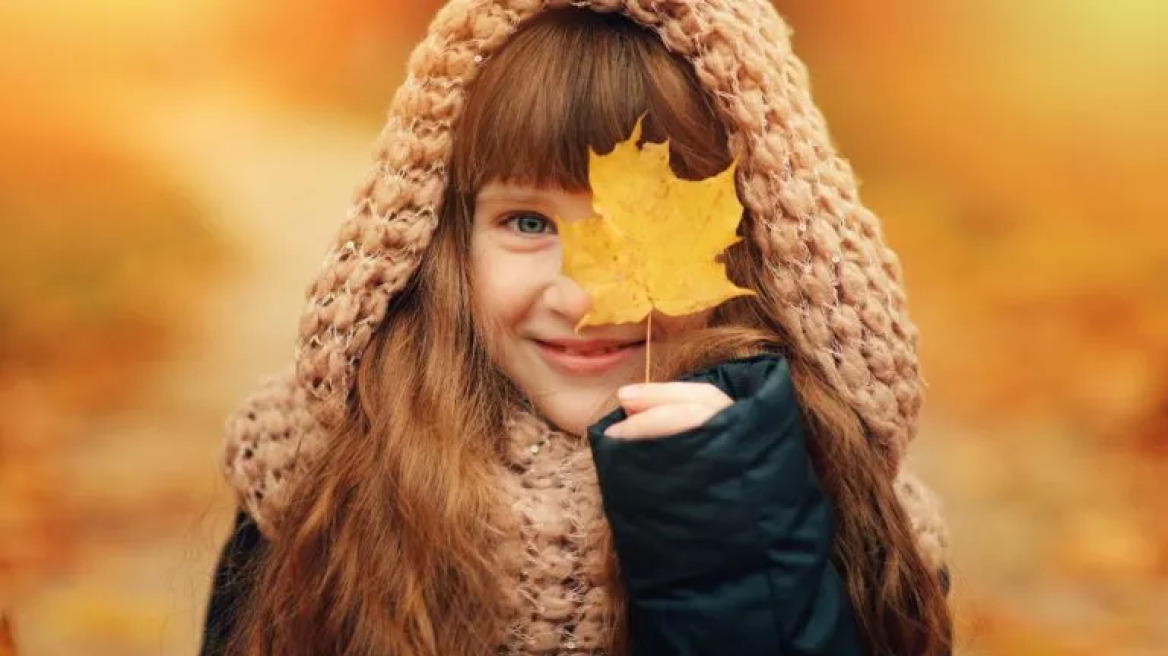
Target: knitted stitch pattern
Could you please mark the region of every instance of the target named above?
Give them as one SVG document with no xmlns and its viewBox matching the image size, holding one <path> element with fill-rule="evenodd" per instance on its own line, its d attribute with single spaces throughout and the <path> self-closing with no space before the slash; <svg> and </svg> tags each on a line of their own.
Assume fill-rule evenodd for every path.
<svg viewBox="0 0 1168 656">
<path fill-rule="evenodd" d="M 549 8 L 573 5 L 601 12 L 619 12 L 657 33 L 668 49 L 690 61 L 729 132 L 731 150 L 737 156 L 743 203 L 754 219 L 752 239 L 760 248 L 781 294 L 781 317 L 798 350 L 809 357 L 865 423 L 880 450 L 929 562 L 940 563 L 947 540 L 934 498 L 901 464 L 921 406 L 922 385 L 916 351 L 918 331 L 907 315 L 898 259 L 884 243 L 878 219 L 861 204 L 853 171 L 834 149 L 824 118 L 811 99 L 807 71 L 792 52 L 788 28 L 767 0 L 451 0 L 433 20 L 428 34 L 411 55 L 407 78 L 394 96 L 387 123 L 376 141 L 372 168 L 356 192 L 350 212 L 312 287 L 300 325 L 294 367 L 261 387 L 229 422 L 224 470 L 247 508 L 267 534 L 283 512 L 288 485 L 327 442 L 330 428 L 342 419 L 357 363 L 392 300 L 416 268 L 436 226 L 447 181 L 453 127 L 476 72 L 525 20 Z M 551 479 L 528 468 L 500 471 L 517 509 L 565 513 L 560 521 L 579 528 L 595 516 L 575 497 L 595 494 L 595 474 L 585 462 L 567 474 Z M 570 625 L 580 624 L 580 596 L 588 593 L 587 576 L 580 576 Z M 555 436 L 547 427 L 532 428 L 529 416 L 511 437 L 518 441 L 531 432 Z M 537 621 L 565 624 L 546 615 L 555 604 L 537 603 Z M 525 534 L 526 550 L 550 534 Z M 563 504 L 547 499 L 571 489 Z M 568 549 L 578 556 L 591 547 L 575 545 Z M 530 597 L 538 587 L 521 587 Z"/>
</svg>

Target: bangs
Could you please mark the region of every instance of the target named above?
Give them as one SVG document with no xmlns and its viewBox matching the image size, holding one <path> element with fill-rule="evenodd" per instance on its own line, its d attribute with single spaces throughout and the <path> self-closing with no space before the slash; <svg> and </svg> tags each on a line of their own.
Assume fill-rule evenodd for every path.
<svg viewBox="0 0 1168 656">
<path fill-rule="evenodd" d="M 460 194 L 473 194 L 490 180 L 576 191 L 588 190 L 589 149 L 604 154 L 630 135 L 638 118 L 645 114 L 643 140 L 654 142 L 671 141 L 671 164 L 678 175 L 692 179 L 708 177 L 730 165 L 724 130 L 688 63 L 670 54 L 656 34 L 617 14 L 603 14 L 577 8 L 548 11 L 522 27 L 487 64 L 471 88 L 454 137 L 452 183 Z"/>
</svg>

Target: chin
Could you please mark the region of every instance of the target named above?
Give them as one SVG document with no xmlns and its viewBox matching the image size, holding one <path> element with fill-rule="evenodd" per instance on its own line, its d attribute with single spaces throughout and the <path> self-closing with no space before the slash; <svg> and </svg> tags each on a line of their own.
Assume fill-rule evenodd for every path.
<svg viewBox="0 0 1168 656">
<path fill-rule="evenodd" d="M 618 406 L 615 396 L 615 388 L 604 393 L 587 393 L 577 392 L 571 403 L 557 404 L 552 400 L 543 404 L 537 404 L 537 408 L 548 421 L 561 431 L 578 436 L 585 436 L 589 427 Z"/>
</svg>

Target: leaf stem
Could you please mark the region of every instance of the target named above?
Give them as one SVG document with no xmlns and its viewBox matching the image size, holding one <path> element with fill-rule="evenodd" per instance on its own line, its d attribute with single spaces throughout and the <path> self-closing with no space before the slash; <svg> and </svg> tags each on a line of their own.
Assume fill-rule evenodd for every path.
<svg viewBox="0 0 1168 656">
<path fill-rule="evenodd" d="M 645 374 L 645 381 L 646 383 L 650 382 L 651 343 L 652 310 L 649 311 L 646 332 L 646 351 Z"/>
</svg>

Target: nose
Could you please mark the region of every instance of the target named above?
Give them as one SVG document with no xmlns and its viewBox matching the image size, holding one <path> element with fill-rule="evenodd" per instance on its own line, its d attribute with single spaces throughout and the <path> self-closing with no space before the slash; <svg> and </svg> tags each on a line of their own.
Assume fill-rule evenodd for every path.
<svg viewBox="0 0 1168 656">
<path fill-rule="evenodd" d="M 555 278 L 545 289 L 543 295 L 543 302 L 549 310 L 563 317 L 574 327 L 588 312 L 591 306 L 590 296 L 572 279 L 560 273 Z"/>
</svg>

